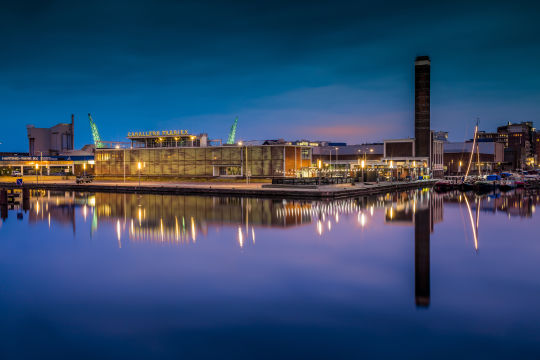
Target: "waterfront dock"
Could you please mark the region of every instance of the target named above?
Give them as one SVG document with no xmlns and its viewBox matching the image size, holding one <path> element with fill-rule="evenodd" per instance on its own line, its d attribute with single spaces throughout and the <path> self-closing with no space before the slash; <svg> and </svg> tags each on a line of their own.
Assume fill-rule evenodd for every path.
<svg viewBox="0 0 540 360">
<path fill-rule="evenodd" d="M 435 180 L 406 181 L 394 182 L 366 183 L 312 186 L 290 185 L 275 185 L 260 183 L 214 183 L 210 182 L 198 183 L 184 182 L 180 183 L 168 182 L 144 182 L 139 186 L 138 182 L 127 182 L 97 181 L 87 184 L 77 184 L 73 181 L 64 181 L 24 183 L 21 187 L 12 182 L 0 182 L 0 188 L 9 189 L 27 189 L 34 190 L 38 189 L 60 191 L 99 192 L 182 195 L 217 196 L 250 197 L 290 199 L 336 199 L 377 194 L 417 188 L 433 187 Z"/>
</svg>

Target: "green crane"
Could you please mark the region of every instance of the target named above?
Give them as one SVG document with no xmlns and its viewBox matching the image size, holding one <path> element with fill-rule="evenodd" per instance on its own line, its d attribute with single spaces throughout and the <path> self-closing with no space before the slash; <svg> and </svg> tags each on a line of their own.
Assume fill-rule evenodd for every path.
<svg viewBox="0 0 540 360">
<path fill-rule="evenodd" d="M 231 144 L 231 145 L 235 143 L 236 130 L 238 121 L 238 116 L 237 116 L 231 127 L 228 138 L 226 144 Z"/>
<path fill-rule="evenodd" d="M 92 118 L 90 113 L 88 113 L 88 116 L 91 129 L 94 142 L 96 148 L 102 148 L 105 146 L 104 145 L 101 140 L 98 130 L 98 129 Z"/>
</svg>

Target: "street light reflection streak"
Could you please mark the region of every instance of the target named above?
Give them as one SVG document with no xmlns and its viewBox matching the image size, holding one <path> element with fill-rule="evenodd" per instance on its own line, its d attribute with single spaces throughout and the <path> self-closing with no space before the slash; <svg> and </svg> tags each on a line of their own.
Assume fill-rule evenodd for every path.
<svg viewBox="0 0 540 360">
<path fill-rule="evenodd" d="M 117 220 L 116 228 L 117 234 L 118 244 L 119 248 L 122 248 L 121 239 L 121 231 L 120 220 Z"/>
<path fill-rule="evenodd" d="M 244 243 L 242 230 L 240 226 L 238 228 L 238 241 L 240 248 L 243 248 Z"/>
<path fill-rule="evenodd" d="M 468 211 L 471 225 L 472 231 L 473 232 L 474 244 L 475 250 L 478 251 L 478 241 L 476 229 L 474 225 L 475 224 L 472 213 L 471 209 L 467 196 L 464 196 L 464 197 Z"/>
<path fill-rule="evenodd" d="M 195 244 L 196 241 L 196 231 L 194 219 L 195 218 L 191 217 L 191 231 L 192 239 Z"/>
</svg>

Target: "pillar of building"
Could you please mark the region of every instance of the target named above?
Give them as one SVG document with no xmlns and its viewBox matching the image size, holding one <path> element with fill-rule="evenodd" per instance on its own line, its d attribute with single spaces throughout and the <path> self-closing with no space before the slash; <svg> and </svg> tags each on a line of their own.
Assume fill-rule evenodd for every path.
<svg viewBox="0 0 540 360">
<path fill-rule="evenodd" d="M 430 157 L 431 130 L 430 127 L 430 60 L 428 56 L 417 56 L 415 63 L 415 157 Z"/>
</svg>

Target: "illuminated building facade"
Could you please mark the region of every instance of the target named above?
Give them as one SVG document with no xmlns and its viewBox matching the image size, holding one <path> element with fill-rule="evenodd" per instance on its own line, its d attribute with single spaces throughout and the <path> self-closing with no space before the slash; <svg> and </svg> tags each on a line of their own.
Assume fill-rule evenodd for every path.
<svg viewBox="0 0 540 360">
<path fill-rule="evenodd" d="M 509 121 L 506 125 L 497 127 L 497 133 L 478 132 L 478 142 L 489 142 L 502 143 L 504 146 L 504 162 L 513 169 L 518 168 L 534 167 L 538 161 L 538 143 L 537 132 L 532 122 L 511 123 Z"/>
<path fill-rule="evenodd" d="M 311 148 L 307 146 L 298 146 L 286 144 L 280 145 L 211 145 L 216 142 L 208 140 L 206 133 L 198 136 L 188 134 L 186 130 L 173 130 L 169 131 L 133 132 L 128 133 L 128 137 L 131 141 L 131 146 L 96 149 L 95 162 L 95 176 L 111 176 L 115 177 L 130 176 L 141 176 L 145 178 L 170 177 L 252 177 L 256 178 L 287 177 L 299 176 L 302 171 L 311 165 Z"/>
</svg>

